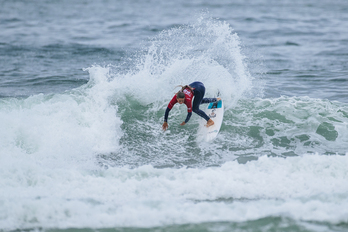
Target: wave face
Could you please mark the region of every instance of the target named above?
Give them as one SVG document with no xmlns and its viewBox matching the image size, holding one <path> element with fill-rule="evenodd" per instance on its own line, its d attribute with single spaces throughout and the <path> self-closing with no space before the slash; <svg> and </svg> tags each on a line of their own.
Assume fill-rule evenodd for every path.
<svg viewBox="0 0 348 232">
<path fill-rule="evenodd" d="M 348 139 L 348 104 L 306 97 L 263 98 L 263 83 L 247 65 L 246 58 L 243 54 L 239 38 L 228 23 L 200 16 L 195 23 L 163 31 L 157 36 L 150 39 L 143 49 L 129 57 L 127 68 L 116 66 L 92 66 L 86 69 L 89 74 L 89 82 L 80 87 L 58 94 L 39 94 L 26 98 L 0 98 L 0 228 L 5 231 L 18 230 L 85 228 L 100 229 L 115 228 L 147 228 L 160 227 L 165 230 L 187 229 L 228 231 L 242 228 L 245 222 L 251 228 L 268 227 L 276 230 L 287 228 L 306 231 L 314 227 L 329 229 L 338 225 L 346 227 L 348 211 L 347 191 Z M 170 113 L 169 130 L 164 133 L 161 129 L 165 108 L 176 91 L 174 87 L 180 84 L 188 84 L 194 81 L 201 81 L 206 85 L 206 97 L 214 97 L 219 90 L 225 105 L 224 121 L 219 135 L 212 143 L 203 143 L 197 140 L 198 116 L 194 114 L 188 124 L 183 127 L 179 125 L 186 118 L 186 107 L 176 105 Z"/>
</svg>

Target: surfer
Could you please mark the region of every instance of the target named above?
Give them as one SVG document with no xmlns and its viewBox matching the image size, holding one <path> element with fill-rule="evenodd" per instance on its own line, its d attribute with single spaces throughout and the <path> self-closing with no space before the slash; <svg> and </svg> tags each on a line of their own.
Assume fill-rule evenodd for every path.
<svg viewBox="0 0 348 232">
<path fill-rule="evenodd" d="M 184 103 L 187 107 L 188 114 L 184 122 L 179 125 L 185 125 L 189 121 L 193 111 L 194 112 L 206 120 L 207 122 L 206 126 L 208 127 L 214 125 L 214 121 L 207 116 L 205 112 L 199 109 L 199 105 L 205 103 L 215 102 L 221 99 L 219 98 L 203 98 L 205 93 L 205 88 L 202 82 L 194 82 L 190 84 L 183 86 L 181 90 L 177 92 L 169 103 L 165 112 L 164 121 L 162 128 L 165 131 L 168 127 L 168 123 L 167 123 L 169 112 L 176 103 L 182 104 Z M 194 96 L 193 105 L 192 100 Z"/>
</svg>

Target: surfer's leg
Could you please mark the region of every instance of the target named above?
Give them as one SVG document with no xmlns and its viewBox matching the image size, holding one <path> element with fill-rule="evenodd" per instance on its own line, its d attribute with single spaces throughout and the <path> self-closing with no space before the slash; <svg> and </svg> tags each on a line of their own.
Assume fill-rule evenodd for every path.
<svg viewBox="0 0 348 232">
<path fill-rule="evenodd" d="M 207 116 L 205 112 L 199 109 L 193 109 L 193 113 L 194 112 L 203 118 L 207 121 L 211 120 L 210 119 L 209 116 Z"/>
<path fill-rule="evenodd" d="M 205 92 L 205 88 L 203 83 L 201 82 L 195 81 L 197 82 L 194 82 L 188 85 L 191 87 L 197 89 L 204 89 Z"/>
<path fill-rule="evenodd" d="M 203 83 L 197 81 L 190 84 L 189 85 L 190 87 L 195 88 L 194 92 L 195 96 L 195 98 L 199 96 L 202 99 L 199 99 L 199 104 L 209 103 L 214 102 L 218 101 L 217 100 L 216 98 L 203 98 L 205 94 L 205 87 Z"/>
<path fill-rule="evenodd" d="M 214 125 L 214 121 L 211 119 L 210 118 L 205 112 L 201 110 L 197 107 L 195 107 L 197 108 L 193 107 L 193 112 L 194 112 L 206 120 L 207 122 L 206 126 L 208 127 Z M 198 106 L 200 105 L 198 104 L 197 104 Z"/>
<path fill-rule="evenodd" d="M 197 114 L 202 117 L 207 121 L 210 119 L 209 116 L 207 116 L 205 112 L 199 109 L 199 105 L 201 104 L 205 91 L 204 85 L 203 88 L 196 88 L 195 90 L 195 94 L 193 102 L 192 110 Z"/>
<path fill-rule="evenodd" d="M 202 82 L 194 82 L 189 85 L 193 88 L 195 88 L 194 91 L 194 97 L 192 109 L 193 111 L 194 112 L 207 121 L 207 127 L 214 125 L 213 119 L 212 121 L 209 116 L 207 116 L 205 112 L 199 109 L 199 106 L 202 102 L 205 92 L 205 88 Z"/>
<path fill-rule="evenodd" d="M 215 102 L 217 101 L 217 98 L 203 98 L 201 102 L 201 104 Z"/>
</svg>

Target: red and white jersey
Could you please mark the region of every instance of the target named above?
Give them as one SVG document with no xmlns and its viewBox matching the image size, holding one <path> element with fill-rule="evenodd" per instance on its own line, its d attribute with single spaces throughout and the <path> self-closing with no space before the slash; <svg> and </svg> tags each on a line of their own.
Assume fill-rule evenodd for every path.
<svg viewBox="0 0 348 232">
<path fill-rule="evenodd" d="M 187 107 L 188 114 L 192 112 L 192 100 L 194 95 L 192 91 L 187 86 L 183 91 L 185 95 L 185 99 L 184 103 Z M 174 96 L 170 102 L 169 101 L 168 108 L 171 109 L 177 103 L 178 103 L 176 94 Z"/>
</svg>

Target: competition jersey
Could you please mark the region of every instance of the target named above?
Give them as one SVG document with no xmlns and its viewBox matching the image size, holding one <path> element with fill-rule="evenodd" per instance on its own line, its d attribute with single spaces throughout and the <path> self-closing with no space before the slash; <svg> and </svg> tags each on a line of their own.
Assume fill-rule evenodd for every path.
<svg viewBox="0 0 348 232">
<path fill-rule="evenodd" d="M 183 90 L 183 91 L 185 95 L 185 99 L 184 103 L 187 107 L 188 114 L 189 113 L 193 112 L 192 111 L 192 102 L 193 96 L 194 96 L 192 91 L 188 88 L 188 87 Z M 176 94 L 169 103 L 168 106 L 169 109 L 173 109 L 171 108 L 178 102 L 177 99 Z"/>
</svg>

